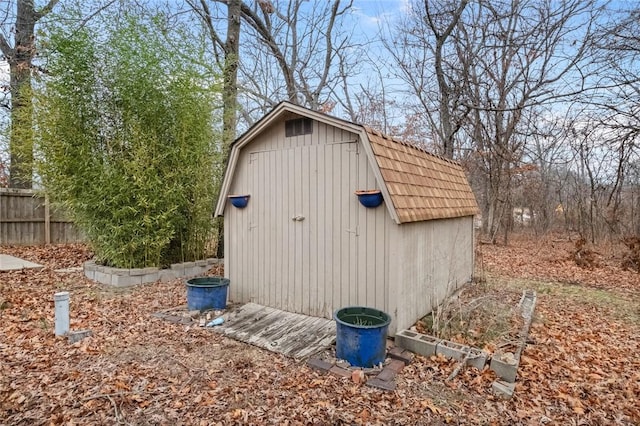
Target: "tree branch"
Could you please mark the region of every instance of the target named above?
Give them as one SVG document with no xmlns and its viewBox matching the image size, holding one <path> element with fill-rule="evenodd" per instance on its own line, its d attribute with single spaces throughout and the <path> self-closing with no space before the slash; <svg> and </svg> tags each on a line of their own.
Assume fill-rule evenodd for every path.
<svg viewBox="0 0 640 426">
<path fill-rule="evenodd" d="M 35 20 L 37 21 L 52 11 L 52 10 L 56 5 L 59 1 L 60 0 L 50 0 L 43 8 L 38 11 L 35 11 Z"/>
<path fill-rule="evenodd" d="M 14 51 L 8 43 L 5 38 L 3 34 L 0 34 L 0 50 L 7 61 L 9 62 L 11 61 L 13 56 L 14 56 Z"/>
</svg>

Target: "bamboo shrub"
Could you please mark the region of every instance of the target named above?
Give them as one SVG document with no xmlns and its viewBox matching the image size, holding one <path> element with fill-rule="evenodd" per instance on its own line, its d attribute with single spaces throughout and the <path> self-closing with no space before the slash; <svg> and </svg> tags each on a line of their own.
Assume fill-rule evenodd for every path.
<svg viewBox="0 0 640 426">
<path fill-rule="evenodd" d="M 53 201 L 63 206 L 89 239 L 99 261 L 107 265 L 124 268 L 158 266 L 204 258 L 212 230 L 212 213 L 214 202 L 214 178 L 219 167 L 218 138 L 214 130 L 215 104 L 219 98 L 214 78 L 204 76 L 166 47 L 159 35 L 132 19 L 124 19 L 111 28 L 101 44 L 97 40 L 101 38 L 84 28 L 71 34 L 54 33 L 50 40 L 50 77 L 40 85 L 37 95 L 39 142 L 39 168 L 45 188 Z"/>
</svg>

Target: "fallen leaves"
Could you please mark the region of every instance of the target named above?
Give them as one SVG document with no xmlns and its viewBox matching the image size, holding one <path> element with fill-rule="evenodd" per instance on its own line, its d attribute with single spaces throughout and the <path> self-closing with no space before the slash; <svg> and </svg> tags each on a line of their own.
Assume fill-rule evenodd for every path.
<svg viewBox="0 0 640 426">
<path fill-rule="evenodd" d="M 623 269 L 621 263 L 629 250 L 621 243 L 611 243 L 603 244 L 594 251 L 594 268 L 583 268 L 577 265 L 574 258 L 574 254 L 576 249 L 575 242 L 567 237 L 551 234 L 536 239 L 530 236 L 513 236 L 508 246 L 482 244 L 479 254 L 479 265 L 482 269 L 504 277 L 511 277 L 521 279 L 529 278 L 549 281 L 557 283 L 576 284 L 595 288 L 615 291 L 619 294 L 637 296 L 640 292 L 640 277 L 637 272 Z"/>
<path fill-rule="evenodd" d="M 431 411 L 432 413 L 437 414 L 441 414 L 442 410 L 442 409 L 435 405 L 431 399 L 426 399 L 421 401 L 420 402 L 420 407 L 423 409 L 427 409 Z"/>
<path fill-rule="evenodd" d="M 598 266 L 587 274 L 567 259 L 571 244 L 522 241 L 512 247 L 482 246 L 484 262 L 490 275 L 486 291 L 517 299 L 521 294 L 520 278 L 539 278 L 578 283 L 577 291 L 557 291 L 559 284 L 544 284 L 540 292 L 529 344 L 521 357 L 514 399 L 506 401 L 494 397 L 489 390 L 496 374 L 467 367 L 447 385 L 445 381 L 457 364 L 442 357 L 418 357 L 398 375 L 396 392 L 383 392 L 329 375 L 322 376 L 293 360 L 234 341 L 200 327 L 187 328 L 152 317 L 156 311 L 185 303 L 185 289 L 180 281 L 117 290 L 87 281 L 81 273 L 57 274 L 52 270 L 60 266 L 79 266 L 89 252 L 85 249 L 57 247 L 2 250 L 46 264 L 43 270 L 0 273 L 0 424 L 72 424 L 75 418 L 86 424 L 214 424 L 470 424 L 639 424 L 640 418 L 637 397 L 640 393 L 640 325 L 613 313 L 640 295 L 638 274 L 616 269 L 608 258 L 598 259 Z M 73 329 L 91 329 L 94 335 L 72 345 L 53 335 L 53 292 L 70 290 Z M 600 288 L 596 296 L 589 289 Z"/>
</svg>

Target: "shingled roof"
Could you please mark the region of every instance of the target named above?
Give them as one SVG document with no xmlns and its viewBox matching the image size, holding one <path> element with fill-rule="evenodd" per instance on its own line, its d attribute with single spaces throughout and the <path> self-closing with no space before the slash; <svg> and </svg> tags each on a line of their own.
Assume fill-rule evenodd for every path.
<svg viewBox="0 0 640 426">
<path fill-rule="evenodd" d="M 363 125 L 367 134 L 377 163 L 398 216 L 400 223 L 475 215 L 479 213 L 478 205 L 462 168 L 458 163 L 430 153 L 415 146 L 386 136 Z"/>
<path fill-rule="evenodd" d="M 238 139 L 234 142 L 227 171 L 216 210 L 216 217 L 223 214 L 225 202 L 240 149 L 251 141 L 267 126 L 275 120 L 293 114 L 309 117 L 360 134 L 365 150 L 391 215 L 397 224 L 439 219 L 461 217 L 479 214 L 477 202 L 461 166 L 456 162 L 428 152 L 415 146 L 384 135 L 366 126 L 353 123 L 296 105 L 283 101 Z"/>
</svg>

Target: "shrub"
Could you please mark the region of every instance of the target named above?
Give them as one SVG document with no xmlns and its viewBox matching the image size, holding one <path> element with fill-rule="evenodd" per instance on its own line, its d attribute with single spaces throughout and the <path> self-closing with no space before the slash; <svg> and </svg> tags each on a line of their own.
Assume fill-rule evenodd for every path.
<svg viewBox="0 0 640 426">
<path fill-rule="evenodd" d="M 40 170 L 45 188 L 52 200 L 64 208 L 89 239 L 99 261 L 118 268 L 165 266 L 171 263 L 203 258 L 212 230 L 212 211 L 214 203 L 215 168 L 219 157 L 213 123 L 218 92 L 212 78 L 209 82 L 176 52 L 167 48 L 161 36 L 135 19 L 128 18 L 115 23 L 106 34 L 81 29 L 69 34 L 54 32 L 50 40 L 50 75 L 37 92 Z"/>
</svg>

